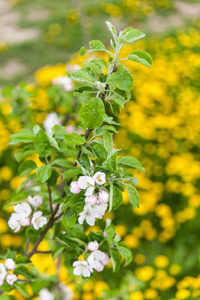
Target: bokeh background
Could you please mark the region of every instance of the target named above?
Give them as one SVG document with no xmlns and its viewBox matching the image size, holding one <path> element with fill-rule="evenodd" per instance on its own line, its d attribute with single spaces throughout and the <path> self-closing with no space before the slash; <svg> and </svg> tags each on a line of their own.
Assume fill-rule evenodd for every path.
<svg viewBox="0 0 200 300">
<path fill-rule="evenodd" d="M 133 100 L 126 105 L 120 116 L 122 127 L 115 139 L 115 144 L 118 149 L 123 145 L 124 153 L 132 155 L 141 161 L 147 173 L 133 172 L 139 179 L 139 190 L 141 197 L 140 209 L 132 208 L 128 201 L 128 195 L 124 193 L 123 206 L 113 213 L 107 213 L 107 217 L 111 218 L 116 226 L 117 232 L 133 251 L 133 263 L 113 275 L 110 266 L 90 279 L 75 278 L 69 267 L 63 264 L 61 268 L 60 280 L 74 290 L 74 299 L 92 300 L 96 299 L 155 300 L 200 299 L 200 244 L 199 240 L 200 218 L 200 54 L 200 1 L 150 0 L 62 0 L 58 1 L 40 0 L 0 0 L 0 88 L 2 92 L 0 99 L 0 201 L 1 208 L 22 181 L 17 175 L 17 164 L 13 157 L 16 147 L 8 147 L 9 135 L 35 123 L 42 125 L 48 113 L 55 111 L 61 115 L 68 113 L 68 107 L 64 104 L 66 99 L 73 99 L 72 92 L 62 92 L 54 102 L 56 90 L 52 88 L 52 79 L 66 75 L 66 65 L 73 64 L 82 65 L 83 59 L 77 53 L 82 45 L 87 46 L 90 39 L 98 39 L 108 45 L 110 37 L 105 24 L 106 19 L 111 21 L 119 31 L 130 25 L 145 32 L 147 37 L 132 46 L 123 48 L 121 56 L 125 57 L 133 49 L 145 50 L 151 54 L 154 62 L 150 69 L 133 62 L 125 63 L 134 76 Z M 17 251 L 22 251 L 24 244 L 23 232 L 15 235 L 8 229 L 7 223 L 12 207 L 0 211 L 0 247 L 3 254 L 9 246 Z M 43 272 L 54 275 L 57 263 L 51 263 L 51 255 L 41 256 L 33 256 L 33 262 Z M 24 297 L 13 291 L 15 299 L 32 299 L 30 290 L 30 298 Z M 48 247 L 47 240 L 41 244 L 41 250 Z M 38 157 L 34 156 L 35 162 L 39 165 Z M 98 231 L 98 224 L 92 229 Z"/>
</svg>

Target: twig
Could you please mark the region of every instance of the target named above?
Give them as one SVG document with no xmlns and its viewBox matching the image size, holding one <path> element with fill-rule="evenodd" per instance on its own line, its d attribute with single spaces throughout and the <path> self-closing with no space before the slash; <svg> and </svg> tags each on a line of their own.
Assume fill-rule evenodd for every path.
<svg viewBox="0 0 200 300">
<path fill-rule="evenodd" d="M 49 254 L 53 252 L 51 250 L 47 251 L 37 251 L 39 250 L 35 251 L 35 254 Z"/>
<path fill-rule="evenodd" d="M 49 203 L 51 215 L 53 214 L 52 198 L 51 191 L 49 184 L 47 184 L 48 191 L 49 197 Z"/>
<path fill-rule="evenodd" d="M 25 253 L 26 255 L 28 253 L 28 249 L 30 241 L 30 237 L 28 237 L 27 240 L 26 244 Z"/>
</svg>

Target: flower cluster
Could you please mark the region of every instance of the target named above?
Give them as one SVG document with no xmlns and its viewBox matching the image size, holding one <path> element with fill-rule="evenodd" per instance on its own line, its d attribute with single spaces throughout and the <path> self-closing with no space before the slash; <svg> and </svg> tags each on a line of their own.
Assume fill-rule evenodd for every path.
<svg viewBox="0 0 200 300">
<path fill-rule="evenodd" d="M 95 270 L 98 272 L 99 272 L 103 271 L 104 267 L 108 264 L 110 260 L 109 256 L 105 253 L 99 250 L 99 245 L 97 241 L 92 241 L 94 242 L 90 242 L 87 247 L 87 250 L 91 251 L 90 255 L 88 256 L 87 261 L 83 260 L 80 260 L 76 261 L 73 263 L 74 271 L 73 270 L 74 275 L 81 275 L 84 277 L 90 277 L 91 273 L 93 273 L 93 270 Z"/>
<path fill-rule="evenodd" d="M 30 203 L 23 202 L 14 206 L 14 212 L 11 216 L 8 222 L 9 227 L 16 233 L 17 232 L 21 229 L 21 225 L 23 227 L 32 225 L 35 230 L 39 230 L 39 228 L 42 228 L 46 223 L 47 225 L 47 218 L 41 215 L 44 213 L 41 211 L 35 211 L 42 203 L 42 199 L 38 196 L 33 197 L 29 196 L 28 195 L 27 201 Z M 34 209 L 34 212 L 32 215 L 32 209 L 30 205 L 28 204 L 31 204 Z"/>
<path fill-rule="evenodd" d="M 10 271 L 13 271 L 15 268 L 15 262 L 10 258 L 9 258 L 5 260 L 5 267 L 3 263 L 0 263 L 0 286 L 2 286 L 4 282 L 4 281 L 6 277 L 6 281 L 9 285 L 13 285 L 14 282 L 17 281 L 17 276 L 15 274 L 11 274 Z"/>
<path fill-rule="evenodd" d="M 82 211 L 79 215 L 78 223 L 83 224 L 84 220 L 92 227 L 95 223 L 95 219 L 102 219 L 102 218 L 105 213 L 108 206 L 107 202 L 109 201 L 109 195 L 107 191 L 106 191 L 104 187 L 98 187 L 106 183 L 106 177 L 105 173 L 101 172 L 96 172 L 93 177 L 85 176 L 83 176 L 79 177 L 78 181 L 74 181 L 71 185 L 71 189 L 70 189 L 72 193 L 77 194 L 82 190 L 85 190 L 85 204 L 83 212 Z M 98 189 L 98 193 L 95 193 L 95 188 L 97 187 Z"/>
</svg>

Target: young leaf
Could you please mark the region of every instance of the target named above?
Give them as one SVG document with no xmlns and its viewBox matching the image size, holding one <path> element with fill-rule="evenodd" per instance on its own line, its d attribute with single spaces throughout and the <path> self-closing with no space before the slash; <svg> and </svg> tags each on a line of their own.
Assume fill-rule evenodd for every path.
<svg viewBox="0 0 200 300">
<path fill-rule="evenodd" d="M 140 197 L 138 192 L 137 191 L 132 185 L 124 183 L 124 185 L 126 188 L 128 192 L 129 196 L 129 200 L 134 207 L 135 205 L 135 207 L 139 208 Z"/>
<path fill-rule="evenodd" d="M 57 246 L 55 249 L 54 249 L 52 253 L 52 257 L 53 261 L 60 255 L 62 254 L 66 247 L 62 245 Z"/>
<path fill-rule="evenodd" d="M 106 20 L 106 24 L 110 32 L 113 37 L 114 41 L 116 41 L 117 35 L 116 29 L 114 27 L 111 22 L 107 21 Z"/>
<path fill-rule="evenodd" d="M 92 82 L 92 79 L 87 71 L 80 69 L 79 70 L 75 70 L 73 71 L 68 75 L 69 77 L 70 78 L 74 80 L 81 81 Z"/>
<path fill-rule="evenodd" d="M 34 141 L 35 137 L 33 133 L 33 132 L 27 130 L 23 130 L 23 131 L 18 132 L 11 135 L 9 139 L 10 139 L 9 145 L 13 145 L 19 143 L 29 143 Z"/>
<path fill-rule="evenodd" d="M 150 55 L 146 52 L 144 51 L 136 50 L 129 54 L 128 59 L 139 63 L 145 65 L 143 66 L 151 67 L 152 63 L 152 59 Z"/>
<path fill-rule="evenodd" d="M 47 135 L 44 131 L 40 130 L 37 134 L 34 141 L 34 146 L 37 153 L 42 157 L 47 157 L 52 153 L 52 149 Z"/>
<path fill-rule="evenodd" d="M 72 179 L 77 175 L 81 173 L 82 173 L 82 171 L 80 167 L 75 167 L 72 169 L 68 170 L 62 174 L 64 182 L 65 181 L 66 181 L 70 179 Z"/>
<path fill-rule="evenodd" d="M 130 168 L 142 170 L 144 172 L 145 170 L 140 162 L 135 158 L 127 156 L 126 156 L 119 158 L 117 161 L 118 166 L 124 167 L 126 168 Z"/>
<path fill-rule="evenodd" d="M 68 230 L 73 227 L 76 223 L 77 219 L 77 215 L 73 213 L 70 207 L 67 207 L 67 208 L 64 213 L 62 219 L 63 224 L 66 230 Z"/>
<path fill-rule="evenodd" d="M 131 27 L 130 27 L 124 30 L 120 35 L 118 39 L 118 42 L 122 44 L 131 44 L 135 42 L 137 40 L 145 36 L 146 35 L 142 32 L 138 30 Z"/>
<path fill-rule="evenodd" d="M 64 139 L 68 145 L 81 145 L 85 143 L 86 141 L 84 140 L 86 139 L 81 136 L 75 133 L 69 133 L 71 134 L 66 134 L 64 137 Z"/>
<path fill-rule="evenodd" d="M 116 250 L 110 250 L 110 255 L 113 267 L 113 271 L 116 272 L 119 270 L 121 263 L 122 257 L 120 253 Z"/>
<path fill-rule="evenodd" d="M 18 163 L 22 161 L 22 160 L 28 156 L 30 156 L 34 154 L 35 152 L 35 150 L 28 150 L 26 151 L 21 151 L 14 153 L 14 156 L 15 158 Z"/>
<path fill-rule="evenodd" d="M 48 165 L 44 165 L 39 168 L 37 170 L 36 174 L 41 183 L 43 183 L 49 179 L 51 177 L 52 171 L 51 167 Z"/>
<path fill-rule="evenodd" d="M 105 130 L 103 134 L 104 142 L 104 146 L 107 152 L 110 153 L 113 149 L 113 144 L 114 146 L 113 139 L 113 134 L 108 131 Z"/>
<path fill-rule="evenodd" d="M 75 213 L 73 214 L 78 214 L 83 211 L 83 209 L 85 205 L 85 200 L 84 202 L 85 197 L 84 195 L 85 191 L 81 192 L 72 196 L 70 199 L 70 204 L 71 210 Z"/>
<path fill-rule="evenodd" d="M 22 162 L 19 167 L 18 169 L 19 177 L 22 177 L 29 174 L 31 171 L 37 168 L 37 166 L 35 162 L 30 160 L 29 160 Z"/>
<path fill-rule="evenodd" d="M 81 121 L 86 128 L 92 129 L 96 127 L 100 127 L 102 125 L 103 121 L 103 116 L 105 112 L 104 105 L 101 99 L 97 98 L 93 98 L 89 100 L 89 102 L 80 109 L 79 116 Z"/>
<path fill-rule="evenodd" d="M 97 40 L 93 40 L 89 42 L 89 47 L 90 45 L 91 50 L 105 50 L 106 49 L 104 45 L 101 41 Z"/>
<path fill-rule="evenodd" d="M 133 78 L 131 74 L 127 71 L 121 71 L 123 72 L 118 71 L 113 73 L 109 76 L 109 77 L 107 81 L 108 85 L 113 88 L 117 87 L 122 90 L 130 90 L 132 87 L 133 82 Z"/>
</svg>

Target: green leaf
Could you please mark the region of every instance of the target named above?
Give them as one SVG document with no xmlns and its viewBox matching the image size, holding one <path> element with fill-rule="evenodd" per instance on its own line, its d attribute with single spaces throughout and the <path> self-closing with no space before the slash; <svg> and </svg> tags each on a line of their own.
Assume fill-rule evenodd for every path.
<svg viewBox="0 0 200 300">
<path fill-rule="evenodd" d="M 137 207 L 138 209 L 139 207 L 140 197 L 138 192 L 132 185 L 124 183 L 124 185 L 126 188 L 128 192 L 129 196 L 129 200 L 133 206 Z"/>
<path fill-rule="evenodd" d="M 107 152 L 110 153 L 113 149 L 114 144 L 113 139 L 113 134 L 108 131 L 105 130 L 103 134 L 104 142 L 104 146 Z"/>
<path fill-rule="evenodd" d="M 51 176 L 52 172 L 51 166 L 47 165 L 44 165 L 39 168 L 37 170 L 36 174 L 41 183 L 43 183 L 48 180 Z"/>
<path fill-rule="evenodd" d="M 72 179 L 77 175 L 81 173 L 82 173 L 82 171 L 80 167 L 73 167 L 72 169 L 68 170 L 62 174 L 64 182 L 65 181 L 66 181 L 70 179 Z"/>
<path fill-rule="evenodd" d="M 71 134 L 66 134 L 64 137 L 64 139 L 68 145 L 81 145 L 85 143 L 86 141 L 84 140 L 86 139 L 81 136 L 75 133 L 69 133 Z"/>
<path fill-rule="evenodd" d="M 118 242 L 117 248 L 120 254 L 124 257 L 126 261 L 124 265 L 125 266 L 127 266 L 132 260 L 132 253 L 130 249 L 128 248 L 124 242 L 120 242 L 119 244 Z"/>
<path fill-rule="evenodd" d="M 47 135 L 44 131 L 40 130 L 37 134 L 34 141 L 34 146 L 37 153 L 42 157 L 47 157 L 52 153 L 52 149 Z"/>
<path fill-rule="evenodd" d="M 22 162 L 19 167 L 18 169 L 19 177 L 22 177 L 29 174 L 31 171 L 37 168 L 37 166 L 35 162 L 30 160 L 29 160 Z"/>
<path fill-rule="evenodd" d="M 21 266 L 15 268 L 15 274 L 18 275 L 22 275 L 28 279 L 32 279 L 31 273 L 30 272 L 26 267 L 21 265 Z"/>
<path fill-rule="evenodd" d="M 66 169 L 72 168 L 73 164 L 73 162 L 66 159 L 55 159 L 57 160 L 53 161 L 52 165 L 55 165 L 53 164 L 61 166 L 64 168 L 68 168 Z"/>
<path fill-rule="evenodd" d="M 56 185 L 58 177 L 60 176 L 58 172 L 54 170 L 52 170 L 52 172 L 51 176 L 47 181 L 48 184 L 53 187 Z"/>
<path fill-rule="evenodd" d="M 101 71 L 101 67 L 100 67 L 96 64 L 90 61 L 86 61 L 85 63 L 84 61 L 84 65 L 89 68 L 99 73 L 101 73 L 102 69 Z"/>
<path fill-rule="evenodd" d="M 75 248 L 79 246 L 79 242 L 78 241 L 73 239 L 74 238 L 69 238 L 65 235 L 61 233 L 58 233 L 57 237 L 55 238 L 57 238 L 64 244 L 69 247 L 71 247 Z"/>
<path fill-rule="evenodd" d="M 87 104 L 83 106 L 80 110 L 79 115 L 81 121 L 86 128 L 93 129 L 96 127 L 100 127 L 101 126 L 103 122 L 103 118 L 105 111 L 104 105 L 101 99 L 97 98 L 93 98 L 89 100 Z"/>
<path fill-rule="evenodd" d="M 98 159 L 99 162 L 102 163 L 107 160 L 107 153 L 104 146 L 100 144 L 94 143 L 96 144 L 92 145 L 92 149 L 95 155 Z"/>
<path fill-rule="evenodd" d="M 117 186 L 113 185 L 113 186 L 110 191 L 110 200 L 109 211 L 117 209 L 121 204 L 123 200 L 122 192 L 121 191 Z"/>
<path fill-rule="evenodd" d="M 144 51 L 136 50 L 129 54 L 128 59 L 139 63 L 145 66 L 150 67 L 151 67 L 151 66 L 153 62 L 151 57 L 148 53 Z"/>
<path fill-rule="evenodd" d="M 85 194 L 84 196 L 85 191 L 83 191 L 79 193 L 74 195 L 70 198 L 70 207 L 73 213 L 77 215 L 78 214 L 83 211 L 85 204 Z"/>
<path fill-rule="evenodd" d="M 116 41 L 117 34 L 116 30 L 112 24 L 111 22 L 107 21 L 106 20 L 106 24 L 109 30 L 115 41 Z"/>
<path fill-rule="evenodd" d="M 18 264 L 32 264 L 32 261 L 31 263 L 30 259 L 23 255 L 19 255 L 21 256 L 17 256 L 15 259 L 15 263 Z"/>
<path fill-rule="evenodd" d="M 60 255 L 62 254 L 65 249 L 65 246 L 61 245 L 58 246 L 54 249 L 52 253 L 52 257 L 53 261 Z"/>
<path fill-rule="evenodd" d="M 51 146 L 55 148 L 59 151 L 60 151 L 58 144 L 55 138 L 50 134 L 46 135 L 48 136 L 49 142 Z"/>
<path fill-rule="evenodd" d="M 83 56 L 87 53 L 87 52 L 83 46 L 80 50 L 80 55 Z"/>
<path fill-rule="evenodd" d="M 9 145 L 13 145 L 19 143 L 30 143 L 34 141 L 35 137 L 33 133 L 33 132 L 27 130 L 23 130 L 23 131 L 18 132 L 11 135 L 9 139 L 10 139 Z"/>
<path fill-rule="evenodd" d="M 113 101 L 117 103 L 120 107 L 124 108 L 124 104 L 130 100 L 125 99 L 123 96 L 116 92 L 113 92 L 113 96 L 109 98 L 112 99 L 113 99 Z"/>
<path fill-rule="evenodd" d="M 122 44 L 131 44 L 138 40 L 139 39 L 144 37 L 145 35 L 144 33 L 138 30 L 131 27 L 130 27 L 126 29 L 121 33 L 120 34 L 120 35 L 118 39 L 118 42 Z"/>
<path fill-rule="evenodd" d="M 132 87 L 133 82 L 133 78 L 131 74 L 127 71 L 118 71 L 113 73 L 108 77 L 108 78 L 107 82 L 110 87 L 115 88 L 117 86 L 119 89 L 124 90 L 130 90 Z"/>
<path fill-rule="evenodd" d="M 0 296 L 0 300 L 11 300 L 10 296 L 9 296 L 4 293 L 1 295 Z"/>
<path fill-rule="evenodd" d="M 126 156 L 119 158 L 117 161 L 118 166 L 124 167 L 126 168 L 130 168 L 142 170 L 144 172 L 145 170 L 141 163 L 135 158 L 127 156 Z"/>
<path fill-rule="evenodd" d="M 92 79 L 87 71 L 80 69 L 78 70 L 76 70 L 72 71 L 69 75 L 68 73 L 69 78 L 74 79 L 72 80 L 83 81 L 90 82 L 91 84 L 92 80 Z"/>
<path fill-rule="evenodd" d="M 15 283 L 14 284 L 14 285 L 21 295 L 27 298 L 30 298 L 30 296 L 24 283 L 22 282 L 17 282 Z"/>
<path fill-rule="evenodd" d="M 117 272 L 119 270 L 121 263 L 122 257 L 120 253 L 116 250 L 110 250 L 110 255 L 113 266 L 113 272 Z"/>
<path fill-rule="evenodd" d="M 34 154 L 35 152 L 35 150 L 28 150 L 26 151 L 21 151 L 14 153 L 14 156 L 15 158 L 18 163 L 22 161 L 22 160 L 28 156 L 30 156 Z"/>
<path fill-rule="evenodd" d="M 77 219 L 77 215 L 73 213 L 70 207 L 67 207 L 67 208 L 64 213 L 62 219 L 63 224 L 66 229 L 67 230 L 68 230 L 73 227 L 76 223 Z"/>
</svg>

